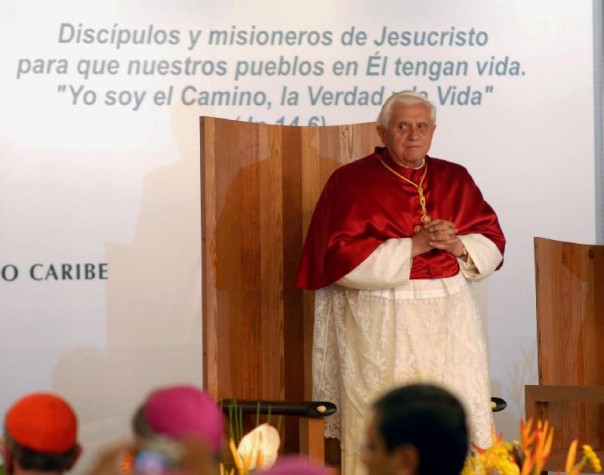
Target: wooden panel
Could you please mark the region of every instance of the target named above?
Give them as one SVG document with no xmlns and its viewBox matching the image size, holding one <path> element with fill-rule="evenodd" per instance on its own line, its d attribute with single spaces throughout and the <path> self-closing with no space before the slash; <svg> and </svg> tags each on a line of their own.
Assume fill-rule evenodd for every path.
<svg viewBox="0 0 604 475">
<path fill-rule="evenodd" d="M 311 397 L 310 356 L 313 314 L 313 294 L 294 288 L 294 280 L 304 239 L 315 204 L 327 178 L 339 165 L 370 154 L 379 142 L 374 123 L 321 127 L 299 127 L 259 124 L 204 117 L 200 121 L 202 173 L 202 235 L 204 366 L 204 386 L 215 399 L 229 398 L 300 401 Z"/>
<path fill-rule="evenodd" d="M 565 455 L 571 442 L 575 439 L 593 446 L 600 456 L 604 455 L 604 348 L 600 341 L 604 333 L 604 246 L 587 245 L 535 238 L 535 258 L 539 380 L 541 386 L 526 386 L 526 416 L 549 420 L 555 429 L 554 448 L 546 469 L 563 471 Z"/>
<path fill-rule="evenodd" d="M 525 388 L 526 418 L 549 420 L 554 428 L 554 437 L 551 454 L 544 469 L 551 471 L 559 471 L 564 470 L 565 461 L 569 446 L 574 439 L 578 439 L 580 445 L 587 443 L 593 447 L 601 460 L 604 456 L 604 426 L 602 417 L 604 413 L 604 387 L 586 386 L 541 386 L 527 385 Z M 586 467 L 582 472 L 593 473 L 592 468 Z"/>
<path fill-rule="evenodd" d="M 586 245 L 557 241 L 541 238 L 535 238 L 536 295 L 537 311 L 539 378 L 540 384 L 557 385 L 604 385 L 604 347 L 599 340 L 604 336 L 604 246 Z"/>
</svg>

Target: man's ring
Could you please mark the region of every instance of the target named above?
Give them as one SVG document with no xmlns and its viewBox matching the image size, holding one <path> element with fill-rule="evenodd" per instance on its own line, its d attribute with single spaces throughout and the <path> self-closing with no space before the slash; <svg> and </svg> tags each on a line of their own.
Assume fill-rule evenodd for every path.
<svg viewBox="0 0 604 475">
<path fill-rule="evenodd" d="M 438 230 L 437 233 L 438 235 L 442 235 L 443 233 L 443 231 L 442 230 Z"/>
</svg>

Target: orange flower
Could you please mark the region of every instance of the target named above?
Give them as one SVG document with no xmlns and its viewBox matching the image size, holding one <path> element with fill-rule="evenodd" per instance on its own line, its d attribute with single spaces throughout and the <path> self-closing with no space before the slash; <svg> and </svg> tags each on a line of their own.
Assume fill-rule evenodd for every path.
<svg viewBox="0 0 604 475">
<path fill-rule="evenodd" d="M 483 475 L 491 473 L 498 473 L 502 475 L 528 475 L 539 474 L 543 469 L 550 455 L 553 441 L 554 430 L 548 421 L 538 420 L 535 426 L 532 419 L 527 422 L 521 420 L 520 425 L 521 441 L 516 441 L 512 444 L 506 442 L 501 434 L 496 435 L 493 428 L 492 433 L 493 445 L 487 449 L 476 448 L 478 453 L 470 456 L 466 462 L 462 475 Z M 567 475 L 578 475 L 584 467 L 588 464 L 598 472 L 602 470 L 601 463 L 597 455 L 589 445 L 582 445 L 583 456 L 577 463 L 577 439 L 570 445 L 566 459 L 565 470 Z"/>
<path fill-rule="evenodd" d="M 576 454 L 577 444 L 578 442 L 575 438 L 571 444 L 568 451 L 565 466 L 565 471 L 568 475 L 572 474 L 573 468 L 575 466 Z"/>
</svg>

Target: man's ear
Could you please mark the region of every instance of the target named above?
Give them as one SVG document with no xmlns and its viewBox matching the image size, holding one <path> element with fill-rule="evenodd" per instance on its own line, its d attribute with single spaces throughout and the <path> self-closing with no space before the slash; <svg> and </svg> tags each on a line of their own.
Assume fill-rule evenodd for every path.
<svg viewBox="0 0 604 475">
<path fill-rule="evenodd" d="M 14 462 L 13 457 L 9 450 L 5 440 L 3 438 L 0 445 L 0 449 L 4 463 L 4 473 L 10 475 L 13 471 L 13 466 Z"/>
<path fill-rule="evenodd" d="M 376 128 L 379 136 L 383 143 L 385 144 L 385 129 L 382 125 L 378 124 Z"/>
<path fill-rule="evenodd" d="M 395 448 L 395 455 L 396 473 L 400 475 L 413 475 L 417 474 L 419 470 L 420 460 L 419 453 L 415 446 L 409 444 L 405 444 Z"/>
<path fill-rule="evenodd" d="M 67 470 L 70 470 L 75 464 L 79 458 L 82 452 L 82 448 L 80 444 L 76 444 L 76 450 L 72 459 L 68 466 Z"/>
</svg>

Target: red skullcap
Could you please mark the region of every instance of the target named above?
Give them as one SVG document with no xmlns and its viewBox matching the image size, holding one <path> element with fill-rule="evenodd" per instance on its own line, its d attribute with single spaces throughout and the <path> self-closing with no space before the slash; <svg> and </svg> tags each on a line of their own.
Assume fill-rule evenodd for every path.
<svg viewBox="0 0 604 475">
<path fill-rule="evenodd" d="M 55 395 L 47 393 L 35 393 L 26 396 L 17 401 L 9 410 L 6 416 L 5 427 L 12 439 L 20 445 L 33 451 L 45 453 L 64 453 L 76 445 L 77 421 L 76 415 L 67 402 Z"/>
</svg>

